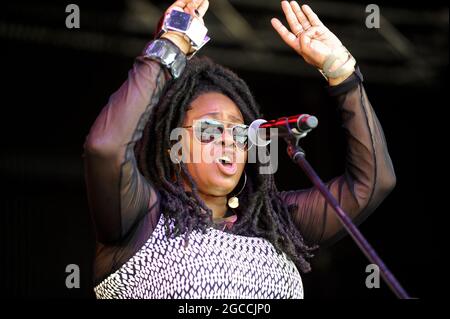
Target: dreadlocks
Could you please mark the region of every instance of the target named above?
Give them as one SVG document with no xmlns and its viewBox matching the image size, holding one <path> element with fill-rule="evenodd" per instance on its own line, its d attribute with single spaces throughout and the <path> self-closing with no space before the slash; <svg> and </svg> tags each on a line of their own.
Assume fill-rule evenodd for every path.
<svg viewBox="0 0 450 319">
<path fill-rule="evenodd" d="M 163 96 L 153 111 L 145 128 L 143 137 L 135 150 L 140 169 L 144 176 L 151 181 L 160 194 L 160 207 L 167 220 L 171 219 L 175 222 L 172 230 L 166 225 L 167 235 L 176 236 L 182 234 L 186 236 L 195 228 L 204 232 L 212 223 L 212 212 L 199 196 L 196 184 L 190 175 L 184 163 L 173 164 L 167 152 L 171 147 L 170 134 L 174 128 L 182 126 L 190 102 L 203 93 L 212 92 L 222 93 L 232 99 L 242 113 L 246 124 L 262 116 L 246 83 L 230 70 L 216 64 L 206 57 L 200 58 L 194 57 L 188 63 L 182 75 L 167 86 Z M 310 272 L 310 264 L 305 260 L 314 256 L 310 253 L 314 247 L 307 246 L 292 220 L 291 212 L 295 207 L 287 207 L 282 200 L 276 187 L 272 174 L 259 174 L 259 164 L 246 163 L 245 171 L 248 177 L 246 185 L 240 196 L 239 217 L 231 231 L 238 235 L 263 237 L 273 244 L 278 253 L 282 251 L 288 255 L 302 272 Z M 191 191 L 186 191 L 183 184 L 183 176 L 191 186 Z M 153 137 L 149 143 L 149 136 Z"/>
</svg>

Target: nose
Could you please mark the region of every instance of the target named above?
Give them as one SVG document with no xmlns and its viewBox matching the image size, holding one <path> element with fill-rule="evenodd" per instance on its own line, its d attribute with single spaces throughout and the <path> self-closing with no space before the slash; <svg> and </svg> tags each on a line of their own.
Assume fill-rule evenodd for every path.
<svg viewBox="0 0 450 319">
<path fill-rule="evenodd" d="M 223 146 L 235 146 L 234 137 L 233 139 L 232 130 L 231 128 L 225 128 L 223 134 L 222 132 L 222 137 L 221 141 Z"/>
</svg>

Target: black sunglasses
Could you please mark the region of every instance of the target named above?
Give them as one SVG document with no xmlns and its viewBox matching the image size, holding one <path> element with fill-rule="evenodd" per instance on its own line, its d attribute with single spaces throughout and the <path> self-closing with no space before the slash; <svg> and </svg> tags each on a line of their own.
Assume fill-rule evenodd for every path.
<svg viewBox="0 0 450 319">
<path fill-rule="evenodd" d="M 202 119 L 198 120 L 195 120 L 192 126 L 184 126 L 184 128 L 193 128 L 194 132 L 194 136 L 202 143 L 210 143 L 221 138 L 225 129 L 230 130 L 234 141 L 237 146 L 242 149 L 246 149 L 247 145 L 248 137 L 248 126 L 243 124 L 238 124 L 219 120 L 211 119 Z M 233 126 L 229 127 L 225 127 L 225 124 L 232 124 Z"/>
</svg>

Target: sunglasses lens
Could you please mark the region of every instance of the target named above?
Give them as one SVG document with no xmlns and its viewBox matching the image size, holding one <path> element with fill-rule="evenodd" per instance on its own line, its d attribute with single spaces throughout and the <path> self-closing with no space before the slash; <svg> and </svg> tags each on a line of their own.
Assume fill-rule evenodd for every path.
<svg viewBox="0 0 450 319">
<path fill-rule="evenodd" d="M 222 136 L 224 129 L 224 128 L 223 124 L 218 122 L 209 120 L 204 120 L 206 121 L 199 121 L 198 126 L 199 128 L 197 132 L 197 136 L 199 140 L 203 143 L 208 143 L 212 142 L 216 139 L 218 139 Z"/>
<path fill-rule="evenodd" d="M 194 125 L 195 130 L 195 134 L 198 140 L 202 143 L 210 143 L 216 140 L 221 138 L 225 129 L 223 123 L 213 120 L 208 119 L 204 120 L 197 121 Z M 232 129 L 233 138 L 237 146 L 243 149 L 245 149 L 247 145 L 248 134 L 248 130 L 246 126 L 235 125 Z"/>
<path fill-rule="evenodd" d="M 233 129 L 233 135 L 234 141 L 235 141 L 237 146 L 241 148 L 245 148 L 247 146 L 248 132 L 247 128 L 238 126 L 235 126 Z"/>
</svg>

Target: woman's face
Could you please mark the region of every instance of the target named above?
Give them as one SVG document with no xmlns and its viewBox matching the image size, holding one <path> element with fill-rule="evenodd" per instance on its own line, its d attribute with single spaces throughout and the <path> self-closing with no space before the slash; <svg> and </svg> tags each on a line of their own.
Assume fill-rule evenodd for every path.
<svg viewBox="0 0 450 319">
<path fill-rule="evenodd" d="M 195 128 L 191 127 L 197 120 L 208 119 L 212 122 L 223 123 L 224 127 L 228 128 L 238 124 L 244 124 L 243 117 L 239 109 L 233 101 L 225 95 L 220 93 L 211 92 L 202 94 L 192 101 L 184 119 L 183 126 L 188 127 L 187 132 L 188 139 L 184 139 L 183 143 L 189 143 L 190 160 L 186 165 L 188 171 L 197 184 L 199 192 L 211 196 L 225 196 L 233 191 L 237 185 L 243 172 L 247 158 L 247 151 L 235 143 L 230 129 L 225 129 L 221 135 L 209 143 L 202 142 L 194 135 Z M 193 161 L 197 157 L 198 161 Z"/>
</svg>

